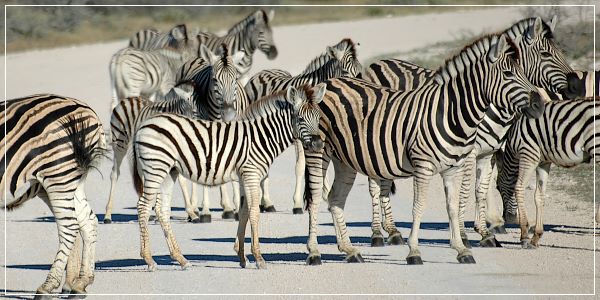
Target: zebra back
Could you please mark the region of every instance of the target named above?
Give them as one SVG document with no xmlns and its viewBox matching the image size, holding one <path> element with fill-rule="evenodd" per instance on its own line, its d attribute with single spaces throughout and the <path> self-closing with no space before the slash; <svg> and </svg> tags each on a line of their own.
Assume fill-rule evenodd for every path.
<svg viewBox="0 0 600 300">
<path fill-rule="evenodd" d="M 240 72 L 238 63 L 244 55 L 242 52 L 237 52 L 231 55 L 228 48 L 224 43 L 219 49 L 218 54 L 213 53 L 201 44 L 201 56 L 187 62 L 178 70 L 175 81 L 176 83 L 189 82 L 193 82 L 194 88 L 193 98 L 199 118 L 209 120 L 221 120 L 230 121 L 245 109 L 248 103 L 244 90 L 239 82 Z"/>
<path fill-rule="evenodd" d="M 130 39 L 129 46 L 131 48 L 148 51 L 150 50 L 165 49 L 171 49 L 180 52 L 185 52 L 189 56 L 194 55 L 198 48 L 197 39 L 191 38 L 193 39 L 188 38 L 193 35 L 188 34 L 188 30 L 186 24 L 181 24 L 174 27 L 169 31 L 161 33 L 154 29 L 144 29 L 135 33 L 133 37 Z"/>
<path fill-rule="evenodd" d="M 16 99 L 7 100 L 0 110 L 0 149 L 2 156 L 0 163 L 0 191 L 2 195 L 2 202 L 16 198 L 18 203 L 10 204 L 11 208 L 17 206 L 31 197 L 43 189 L 45 194 L 51 194 L 56 197 L 65 193 L 73 193 L 79 182 L 96 163 L 107 147 L 101 122 L 95 112 L 87 105 L 76 99 L 50 94 L 40 94 Z"/>
<path fill-rule="evenodd" d="M 303 73 L 293 77 L 286 72 L 285 73 L 278 70 L 265 70 L 258 73 L 253 76 L 245 87 L 246 93 L 251 102 L 277 91 L 285 89 L 290 86 L 298 87 L 305 84 L 312 85 L 322 82 L 330 78 L 345 76 L 355 77 L 360 74 L 362 67 L 357 57 L 357 46 L 351 39 L 344 39 L 333 46 L 328 46 L 325 52 L 312 60 Z"/>
</svg>

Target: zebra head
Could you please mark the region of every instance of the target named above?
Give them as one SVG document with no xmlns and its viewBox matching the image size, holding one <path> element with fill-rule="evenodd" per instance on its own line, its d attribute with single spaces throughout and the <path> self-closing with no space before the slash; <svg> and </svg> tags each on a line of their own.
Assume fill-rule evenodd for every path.
<svg viewBox="0 0 600 300">
<path fill-rule="evenodd" d="M 273 60 L 277 57 L 278 53 L 277 49 L 274 43 L 273 34 L 271 29 L 270 24 L 274 17 L 274 10 L 271 10 L 268 14 L 263 10 L 259 10 L 254 13 L 254 27 L 251 36 L 253 45 L 265 54 L 269 60 Z"/>
<path fill-rule="evenodd" d="M 195 57 L 197 46 L 194 39 L 189 39 L 188 34 L 187 28 L 185 24 L 177 25 L 170 30 L 167 36 L 167 47 L 172 49 L 182 54 L 183 61 L 187 61 Z"/>
<path fill-rule="evenodd" d="M 226 45 L 222 44 L 218 50 L 218 54 L 215 54 L 204 45 L 201 45 L 200 50 L 201 57 L 212 66 L 212 75 L 210 79 L 209 86 L 210 94 L 215 102 L 221 109 L 221 117 L 223 121 L 228 122 L 237 118 L 239 111 L 238 112 L 242 95 L 237 94 L 240 89 L 238 80 L 241 74 L 238 68 L 240 60 L 244 57 L 245 52 L 239 51 L 232 55 L 229 55 L 229 51 Z"/>
<path fill-rule="evenodd" d="M 494 35 L 490 37 L 491 45 L 487 54 L 487 63 L 488 73 L 487 78 L 483 78 L 486 96 L 490 99 L 492 103 L 502 109 L 506 109 L 510 113 L 518 112 L 524 114 L 529 117 L 538 118 L 543 114 L 545 105 L 536 88 L 527 78 L 522 68 L 517 61 L 519 57 L 518 50 L 513 42 L 508 40 L 505 35 Z"/>
<path fill-rule="evenodd" d="M 529 19 L 522 21 L 527 25 L 519 38 L 519 33 L 512 41 L 519 47 L 520 55 L 520 62 L 527 76 L 532 83 L 554 93 L 559 93 L 568 98 L 573 98 L 579 96 L 583 96 L 583 88 L 581 84 L 573 70 L 568 64 L 564 55 L 563 51 L 559 48 L 554 39 L 553 34 L 557 21 L 556 15 L 548 24 L 538 17 Z"/>
<path fill-rule="evenodd" d="M 337 75 L 340 77 L 343 76 L 354 77 L 358 76 L 362 70 L 362 66 L 357 58 L 356 52 L 360 45 L 359 43 L 354 43 L 350 38 L 345 38 L 340 42 L 336 45 L 327 47 L 327 52 L 329 56 L 333 59 L 337 60 L 340 64 L 340 68 L 341 74 Z"/>
<path fill-rule="evenodd" d="M 302 142 L 304 148 L 309 151 L 316 152 L 323 149 L 324 143 L 319 133 L 320 110 L 318 105 L 323 99 L 326 89 L 326 83 L 320 83 L 313 87 L 304 85 L 296 89 L 292 86 L 288 87 L 286 94 L 286 100 L 293 105 L 294 115 L 294 137 L 298 139 Z"/>
</svg>

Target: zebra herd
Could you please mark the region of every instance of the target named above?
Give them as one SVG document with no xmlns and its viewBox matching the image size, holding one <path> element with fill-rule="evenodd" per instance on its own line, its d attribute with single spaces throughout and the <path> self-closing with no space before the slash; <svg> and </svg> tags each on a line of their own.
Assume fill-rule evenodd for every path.
<svg viewBox="0 0 600 300">
<path fill-rule="evenodd" d="M 481 236 L 481 247 L 501 246 L 494 234 L 505 232 L 503 222 L 519 222 L 523 248 L 536 247 L 543 232 L 542 207 L 550 165 L 572 166 L 600 158 L 595 129 L 598 88 L 598 72 L 573 71 L 554 38 L 557 19 L 526 18 L 512 25 L 504 31 L 482 36 L 445 61 L 436 71 L 397 59 L 382 59 L 363 69 L 357 55 L 359 44 L 348 38 L 328 47 L 297 76 L 280 69 L 263 70 L 250 77 L 253 53 L 258 49 L 270 59 L 278 57 L 271 28 L 274 12 L 256 11 L 233 26 L 223 37 L 178 25 L 166 33 L 147 28 L 134 34 L 128 46 L 114 54 L 109 65 L 112 88 L 110 137 L 113 153 L 110 193 L 103 222 L 109 224 L 121 162 L 132 148 L 134 187 L 139 197 L 137 207 L 142 256 L 150 271 L 157 270 L 149 246 L 148 222 L 153 208 L 165 236 L 171 257 L 186 269 L 189 265 L 179 247 L 170 224 L 171 194 L 175 180 L 179 178 L 190 222 L 210 222 L 210 204 L 205 190 L 201 211 L 197 210 L 196 184 L 221 187 L 223 217 L 240 219 L 234 247 L 243 268 L 247 263 L 243 245 L 248 220 L 251 228 L 251 250 L 259 269 L 266 266 L 260 250 L 258 228 L 260 211 L 276 211 L 269 195 L 269 170 L 275 158 L 294 143 L 297 156 L 293 214 L 303 213 L 303 203 L 309 213 L 308 252 L 307 265 L 321 264 L 317 241 L 317 214 L 321 200 L 325 198 L 332 216 L 339 250 L 345 253 L 347 262 L 364 262 L 360 252 L 351 244 L 344 215 L 345 202 L 358 172 L 367 176 L 372 203 L 372 246 L 383 246 L 382 226 L 389 244 L 405 244 L 393 220 L 389 195 L 395 191 L 394 179 L 413 178 L 414 195 L 412 228 L 408 240 L 407 264 L 423 264 L 418 245 L 420 223 L 428 200 L 427 189 L 435 174 L 442 175 L 450 230 L 450 243 L 460 263 L 476 263 L 465 233 L 464 212 L 475 176 L 476 204 L 475 229 Z M 11 210 L 38 195 L 54 213 L 59 231 L 59 250 L 46 280 L 36 291 L 47 295 L 60 286 L 66 268 L 67 278 L 62 290 L 83 294 L 92 282 L 98 221 L 83 193 L 87 174 L 109 150 L 97 113 L 80 100 L 49 94 L 41 94 L 6 101 L 1 116 L 3 165 L 1 181 L 5 207 Z M 523 191 L 535 169 L 537 175 L 535 199 L 536 217 L 533 239 L 529 238 Z M 498 167 L 497 187 L 502 196 L 502 204 L 487 196 L 495 160 Z M 229 198 L 224 183 L 233 182 L 233 203 Z M 334 165 L 334 179 L 325 179 L 329 164 Z M 193 184 L 191 196 L 186 181 Z M 502 218 L 493 212 L 503 210 Z"/>
</svg>

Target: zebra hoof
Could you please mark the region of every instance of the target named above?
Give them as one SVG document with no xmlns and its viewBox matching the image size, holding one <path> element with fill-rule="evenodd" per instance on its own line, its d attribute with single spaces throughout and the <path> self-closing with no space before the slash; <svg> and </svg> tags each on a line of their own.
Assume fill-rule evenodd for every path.
<svg viewBox="0 0 600 300">
<path fill-rule="evenodd" d="M 476 263 L 472 255 L 465 255 L 457 257 L 458 262 L 461 264 L 474 264 Z"/>
<path fill-rule="evenodd" d="M 265 212 L 270 213 L 276 212 L 276 210 L 274 206 L 272 205 L 270 206 L 269 206 L 265 208 Z"/>
<path fill-rule="evenodd" d="M 209 214 L 207 215 L 201 215 L 199 218 L 199 222 L 202 223 L 211 223 L 212 219 L 211 221 L 211 215 Z"/>
<path fill-rule="evenodd" d="M 462 240 L 463 244 L 466 248 L 471 249 L 472 247 L 468 239 L 469 238 L 462 238 Z"/>
<path fill-rule="evenodd" d="M 494 236 L 489 236 L 487 237 L 482 239 L 479 244 L 481 248 L 482 247 L 502 247 L 500 243 L 496 240 Z"/>
<path fill-rule="evenodd" d="M 400 234 L 396 234 L 388 237 L 387 241 L 389 245 L 403 245 L 406 243 Z"/>
<path fill-rule="evenodd" d="M 521 245 L 523 249 L 536 249 L 537 247 L 531 243 L 529 239 L 525 239 L 521 241 Z"/>
<path fill-rule="evenodd" d="M 309 256 L 307 259 L 307 265 L 316 266 L 316 265 L 320 265 L 322 264 L 321 257 L 319 256 Z"/>
<path fill-rule="evenodd" d="M 71 290 L 71 291 L 67 299 L 84 299 L 88 296 L 87 295 L 86 291 Z"/>
<path fill-rule="evenodd" d="M 235 217 L 235 213 L 232 211 L 224 211 L 222 214 L 222 219 L 234 219 Z"/>
<path fill-rule="evenodd" d="M 507 231 L 504 225 L 499 225 L 490 229 L 490 233 L 491 232 L 495 234 L 507 234 Z"/>
<path fill-rule="evenodd" d="M 186 270 L 191 268 L 192 266 L 192 264 L 188 262 L 184 263 L 186 264 L 181 265 L 181 270 Z"/>
<path fill-rule="evenodd" d="M 36 300 L 50 300 L 54 297 L 52 295 L 48 294 L 36 294 L 33 299 Z"/>
<path fill-rule="evenodd" d="M 148 265 L 147 270 L 149 272 L 155 272 L 157 269 L 157 265 L 155 264 L 151 264 L 153 265 Z"/>
<path fill-rule="evenodd" d="M 263 205 L 259 205 L 260 213 L 264 213 L 265 211 L 265 206 Z"/>
<path fill-rule="evenodd" d="M 354 253 L 356 254 L 352 254 L 347 257 L 346 260 L 349 263 L 364 263 L 364 260 L 360 253 Z"/>
<path fill-rule="evenodd" d="M 103 223 L 106 224 L 111 224 L 112 222 L 113 221 L 109 218 L 104 218 Z"/>
<path fill-rule="evenodd" d="M 372 237 L 371 240 L 371 247 L 382 247 L 384 246 L 384 242 L 383 237 L 376 236 L 378 237 Z"/>
<path fill-rule="evenodd" d="M 190 222 L 193 223 L 201 223 L 201 219 L 198 217 L 199 218 L 191 219 Z"/>
<path fill-rule="evenodd" d="M 304 212 L 302 208 L 293 208 L 293 214 L 303 214 Z"/>
<path fill-rule="evenodd" d="M 409 265 L 423 265 L 423 262 L 420 256 L 410 256 L 406 258 L 408 266 Z"/>
<path fill-rule="evenodd" d="M 237 221 L 239 221 L 239 214 L 237 211 L 234 215 L 234 219 Z"/>
</svg>

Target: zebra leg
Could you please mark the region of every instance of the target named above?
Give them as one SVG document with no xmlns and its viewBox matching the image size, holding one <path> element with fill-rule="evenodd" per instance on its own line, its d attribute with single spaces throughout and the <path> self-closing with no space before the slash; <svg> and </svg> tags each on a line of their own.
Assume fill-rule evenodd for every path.
<svg viewBox="0 0 600 300">
<path fill-rule="evenodd" d="M 321 265 L 321 256 L 318 250 L 317 231 L 317 220 L 319 209 L 319 205 L 322 199 L 323 179 L 327 171 L 330 159 L 323 151 L 318 153 L 305 152 L 307 171 L 305 177 L 310 194 L 306 194 L 307 200 L 307 206 L 309 214 L 309 234 L 307 242 L 307 249 L 309 252 L 307 259 L 307 265 Z"/>
<path fill-rule="evenodd" d="M 223 184 L 219 186 L 220 190 L 221 198 L 221 207 L 223 208 L 222 219 L 233 219 L 234 217 L 234 210 L 235 210 L 230 198 L 229 195 L 227 188 L 227 184 Z"/>
<path fill-rule="evenodd" d="M 458 213 L 460 235 L 463 243 L 467 248 L 471 248 L 470 243 L 466 234 L 464 222 L 464 214 L 467 202 L 470 198 L 473 166 L 475 165 L 475 161 L 476 155 L 475 151 L 471 151 L 465 160 L 462 168 L 460 180 L 459 200 Z"/>
<path fill-rule="evenodd" d="M 343 213 L 347 197 L 352 187 L 356 177 L 356 171 L 335 159 L 334 161 L 335 178 L 328 201 L 329 205 L 329 210 L 331 213 L 335 228 L 339 251 L 343 252 L 347 254 L 346 259 L 347 262 L 355 262 L 362 263 L 364 260 L 358 250 L 351 243 Z"/>
<path fill-rule="evenodd" d="M 260 177 L 256 174 L 245 174 L 243 177 L 245 193 L 247 197 L 249 216 L 251 231 L 251 251 L 256 261 L 257 268 L 262 269 L 266 268 L 266 263 L 260 252 L 259 237 L 259 225 L 260 209 L 259 207 L 261 199 Z"/>
<path fill-rule="evenodd" d="M 423 264 L 420 251 L 418 249 L 418 238 L 421 220 L 426 204 L 428 187 L 432 177 L 432 165 L 428 164 L 426 165 L 417 165 L 415 170 L 414 185 L 414 197 L 412 213 L 413 215 L 413 223 L 408 241 L 409 247 L 409 253 L 406 259 L 409 265 L 419 264 Z"/>
<path fill-rule="evenodd" d="M 549 174 L 551 163 L 542 163 L 536 168 L 537 174 L 537 182 L 535 194 L 536 216 L 535 232 L 531 241 L 531 245 L 538 247 L 539 245 L 539 241 L 543 233 L 544 226 L 543 225 L 543 207 L 545 198 L 545 194 L 547 183 L 547 179 Z"/>
<path fill-rule="evenodd" d="M 51 209 L 55 217 L 58 231 L 59 243 L 59 247 L 53 263 L 45 281 L 36 291 L 36 294 L 50 294 L 55 289 L 59 287 L 62 281 L 63 274 L 68 259 L 74 246 L 76 238 L 79 234 L 79 225 L 76 221 L 75 211 L 73 209 L 73 193 L 64 194 L 55 192 L 47 191 L 47 197 L 41 197 Z"/>
<path fill-rule="evenodd" d="M 106 224 L 112 223 L 112 210 L 114 197 L 118 179 L 120 175 L 120 168 L 121 164 L 126 152 L 121 149 L 116 143 L 118 142 L 113 142 L 113 167 L 111 173 L 111 185 L 110 189 L 109 198 L 106 206 L 106 210 L 103 222 Z"/>
<path fill-rule="evenodd" d="M 61 293 L 66 294 L 70 293 L 73 288 L 75 281 L 79 275 L 81 269 L 82 259 L 81 261 L 82 242 L 81 235 L 77 234 L 72 251 L 68 258 L 66 268 L 66 272 L 65 281 L 63 285 Z"/>
<path fill-rule="evenodd" d="M 372 228 L 371 245 L 373 247 L 384 247 L 384 240 L 381 228 L 382 223 L 380 217 L 381 210 L 380 203 L 380 184 L 381 180 L 373 178 L 368 178 L 369 186 L 369 192 L 371 196 L 372 200 L 372 219 L 371 230 Z"/>
<path fill-rule="evenodd" d="M 202 186 L 203 191 L 203 195 L 202 206 L 200 217 L 200 223 L 211 223 L 210 203 L 209 194 L 209 187 L 207 186 Z M 197 184 L 196 183 L 193 187 L 192 197 L 195 198 Z"/>
<path fill-rule="evenodd" d="M 185 206 L 185 210 L 188 215 L 188 221 L 192 222 L 193 223 L 199 223 L 200 219 L 198 215 L 197 215 L 195 211 L 195 207 L 191 198 L 188 192 L 188 187 L 187 183 L 188 181 L 185 177 L 180 174 L 178 176 L 178 181 L 183 195 Z M 189 181 L 192 185 L 196 184 L 190 181 Z"/>
<path fill-rule="evenodd" d="M 181 251 L 172 230 L 170 222 L 171 206 L 171 197 L 174 181 L 177 177 L 176 170 L 167 176 L 165 178 L 162 184 L 162 191 L 161 196 L 157 198 L 155 206 L 157 218 L 158 218 L 168 245 L 171 258 L 177 261 L 184 270 L 191 266 L 181 253 Z"/>
<path fill-rule="evenodd" d="M 97 232 L 98 220 L 96 216 L 93 212 L 86 198 L 83 184 L 75 191 L 75 209 L 80 227 L 80 231 L 83 241 L 83 245 L 80 270 L 79 276 L 73 283 L 71 293 L 84 294 L 86 293 L 86 287 L 93 283 L 94 279 L 95 259 L 95 252 L 97 237 Z"/>
<path fill-rule="evenodd" d="M 495 233 L 506 233 L 503 220 L 499 213 L 502 205 L 500 200 L 489 196 L 489 185 L 491 181 L 493 168 L 491 155 L 487 155 L 477 159 L 476 166 L 476 184 L 475 188 L 476 202 L 476 207 L 475 230 L 482 235 L 482 242 L 488 235 Z M 492 229 L 488 230 L 487 224 L 489 222 Z M 487 231 L 487 235 L 485 234 L 484 230 Z"/>
<path fill-rule="evenodd" d="M 460 263 L 476 263 L 471 252 L 463 243 L 460 230 L 460 220 L 459 216 L 460 206 L 460 192 L 457 188 L 458 183 L 463 180 L 464 174 L 464 166 L 459 167 L 453 167 L 441 173 L 443 180 L 446 195 L 447 209 L 450 226 L 450 246 L 458 252 L 457 259 Z"/>
<path fill-rule="evenodd" d="M 148 227 L 149 220 L 151 209 L 154 205 L 157 199 L 157 196 L 160 191 L 160 187 L 156 186 L 158 181 L 150 181 L 143 177 L 143 192 L 137 203 L 138 221 L 140 229 L 140 239 L 141 245 L 140 250 L 140 254 L 148 266 L 148 271 L 155 271 L 157 267 L 156 263 L 153 259 L 151 254 Z"/>
<path fill-rule="evenodd" d="M 239 217 L 239 221 L 238 225 L 237 236 L 234 245 L 234 250 L 238 256 L 240 263 L 241 268 L 246 268 L 247 260 L 245 256 L 244 245 L 245 247 L 245 231 L 247 226 L 248 218 L 248 203 L 245 196 L 241 196 L 240 198 Z"/>
<path fill-rule="evenodd" d="M 263 195 L 262 196 L 260 208 L 261 212 L 276 212 L 276 210 L 270 198 L 269 189 L 270 183 L 268 174 L 265 178 L 261 183 L 261 187 Z"/>
<path fill-rule="evenodd" d="M 404 245 L 405 243 L 403 238 L 401 234 L 395 225 L 391 208 L 390 197 L 391 189 L 394 181 L 388 180 L 382 180 L 380 183 L 381 192 L 380 190 L 380 198 L 379 198 L 384 217 L 383 218 L 383 228 L 388 234 L 387 242 L 391 245 Z"/>
<path fill-rule="evenodd" d="M 527 249 L 532 249 L 533 247 L 528 236 L 528 222 L 525 204 L 524 199 L 524 191 L 536 167 L 536 166 L 531 163 L 523 158 L 520 159 L 519 166 L 519 172 L 517 180 L 514 191 L 514 196 L 515 196 L 518 208 L 519 223 L 521 232 L 521 236 L 520 236 L 522 248 Z"/>
<path fill-rule="evenodd" d="M 304 149 L 300 141 L 296 140 L 294 143 L 296 156 L 295 172 L 296 178 L 295 189 L 293 199 L 294 204 L 293 209 L 293 214 L 302 214 L 303 212 L 302 182 L 304 175 L 305 168 L 306 162 L 305 160 Z"/>
</svg>

